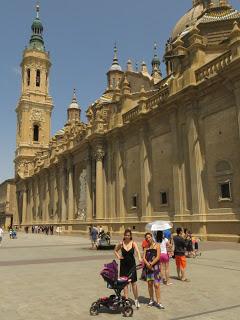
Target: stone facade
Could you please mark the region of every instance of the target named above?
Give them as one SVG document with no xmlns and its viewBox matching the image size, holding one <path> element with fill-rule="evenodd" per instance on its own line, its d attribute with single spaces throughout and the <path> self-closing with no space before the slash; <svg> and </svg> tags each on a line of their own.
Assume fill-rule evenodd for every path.
<svg viewBox="0 0 240 320">
<path fill-rule="evenodd" d="M 16 214 L 16 187 L 14 179 L 9 179 L 0 184 L 0 226 L 8 227 L 10 225 L 18 225 L 19 223 L 18 217 Z"/>
<path fill-rule="evenodd" d="M 25 50 L 22 63 L 23 75 L 23 91 L 17 108 L 18 120 L 16 167 L 18 210 L 21 225 L 42 224 L 56 224 L 65 226 L 67 230 L 79 230 L 86 231 L 89 224 L 101 224 L 111 232 L 121 232 L 127 226 L 138 232 L 143 232 L 146 223 L 154 219 L 172 220 L 175 227 L 180 225 L 205 238 L 239 241 L 240 227 L 240 208 L 239 204 L 240 176 L 239 155 L 240 135 L 240 14 L 229 5 L 228 1 L 200 1 L 193 1 L 193 7 L 176 25 L 166 45 L 165 59 L 167 74 L 162 78 L 159 59 L 156 52 L 152 61 L 152 71 L 150 76 L 144 61 L 138 71 L 134 70 L 129 60 L 125 71 L 119 66 L 116 47 L 112 65 L 107 74 L 108 88 L 87 110 L 88 123 L 81 122 L 80 109 L 75 94 L 68 110 L 68 120 L 64 128 L 49 139 L 52 102 L 48 94 L 48 81 L 41 81 L 41 87 L 36 89 L 36 81 L 26 86 L 26 70 L 30 69 L 37 77 L 37 69 L 48 77 L 50 65 L 49 56 L 44 50 L 31 46 Z M 38 141 L 34 141 L 34 128 L 36 124 L 40 130 Z"/>
</svg>

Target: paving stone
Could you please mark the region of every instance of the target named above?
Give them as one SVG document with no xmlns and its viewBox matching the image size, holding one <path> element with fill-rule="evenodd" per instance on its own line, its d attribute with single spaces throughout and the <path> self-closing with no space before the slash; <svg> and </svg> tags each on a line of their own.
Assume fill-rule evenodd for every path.
<svg viewBox="0 0 240 320">
<path fill-rule="evenodd" d="M 19 234 L 17 240 L 11 240 L 5 235 L 0 251 L 0 275 L 1 287 L 0 320 L 75 320 L 95 319 L 88 314 L 91 303 L 101 296 L 112 294 L 112 290 L 107 289 L 103 280 L 99 274 L 103 264 L 112 260 L 114 256 L 112 251 L 98 251 L 90 249 L 89 239 L 82 236 L 47 236 L 39 234 Z M 166 310 L 158 310 L 154 308 L 148 308 L 146 304 L 148 295 L 146 285 L 143 281 L 138 281 L 141 305 L 141 310 L 134 310 L 134 319 L 144 320 L 148 317 L 163 320 L 209 320 L 222 319 L 235 320 L 239 319 L 240 305 L 240 244 L 227 243 L 201 242 L 201 248 L 203 252 L 201 257 L 187 260 L 188 264 L 187 276 L 191 279 L 191 283 L 185 283 L 172 279 L 173 286 L 161 286 L 162 303 L 166 306 Z M 122 315 L 102 311 L 96 318 L 100 320 L 109 319 L 122 319 Z M 174 261 L 171 261 L 171 276 L 176 276 Z"/>
</svg>

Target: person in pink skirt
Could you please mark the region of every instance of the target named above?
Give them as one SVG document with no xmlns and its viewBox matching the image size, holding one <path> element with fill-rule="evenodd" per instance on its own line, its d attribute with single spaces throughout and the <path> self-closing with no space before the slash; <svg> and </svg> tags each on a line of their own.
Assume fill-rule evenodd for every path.
<svg viewBox="0 0 240 320">
<path fill-rule="evenodd" d="M 169 256 L 168 252 L 171 251 L 171 245 L 168 239 L 164 237 L 163 232 L 161 231 L 157 231 L 155 235 L 156 241 L 156 242 L 160 244 L 161 253 L 160 257 L 161 273 L 163 281 L 163 283 L 167 285 L 171 285 L 172 284 L 169 280 L 170 269 L 169 262 Z"/>
</svg>

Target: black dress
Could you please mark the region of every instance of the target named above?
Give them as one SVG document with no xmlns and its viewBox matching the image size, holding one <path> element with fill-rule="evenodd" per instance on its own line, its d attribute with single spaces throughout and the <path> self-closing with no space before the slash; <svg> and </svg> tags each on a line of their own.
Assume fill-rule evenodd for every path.
<svg viewBox="0 0 240 320">
<path fill-rule="evenodd" d="M 136 264 L 135 258 L 134 255 L 134 249 L 133 244 L 131 249 L 126 251 L 122 244 L 121 250 L 123 259 L 120 260 L 120 277 L 125 276 L 129 276 L 129 274 L 132 270 L 133 271 L 131 277 L 130 275 L 130 279 L 132 280 L 132 283 L 136 282 L 137 280 Z"/>
</svg>

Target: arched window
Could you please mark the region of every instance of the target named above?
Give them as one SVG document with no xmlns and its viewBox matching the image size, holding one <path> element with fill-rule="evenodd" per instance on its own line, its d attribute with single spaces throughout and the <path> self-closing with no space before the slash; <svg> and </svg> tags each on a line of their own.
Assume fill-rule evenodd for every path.
<svg viewBox="0 0 240 320">
<path fill-rule="evenodd" d="M 40 70 L 38 69 L 36 73 L 36 86 L 39 87 L 40 87 Z"/>
<path fill-rule="evenodd" d="M 30 78 L 31 72 L 29 68 L 27 70 L 27 86 L 31 85 L 30 84 Z"/>
<path fill-rule="evenodd" d="M 34 125 L 33 128 L 33 140 L 34 142 L 38 142 L 39 140 L 39 126 L 38 125 Z"/>
</svg>

